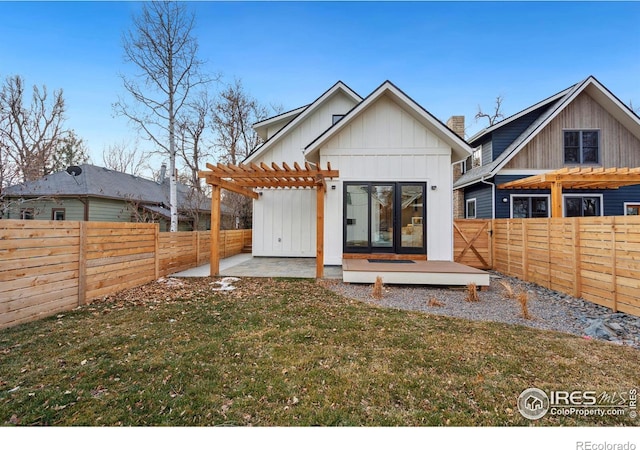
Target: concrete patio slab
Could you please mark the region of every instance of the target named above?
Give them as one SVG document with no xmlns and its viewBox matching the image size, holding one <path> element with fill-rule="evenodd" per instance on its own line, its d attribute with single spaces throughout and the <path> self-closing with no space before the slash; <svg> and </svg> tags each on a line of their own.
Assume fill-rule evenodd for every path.
<svg viewBox="0 0 640 450">
<path fill-rule="evenodd" d="M 316 262 L 315 258 L 287 258 L 265 257 L 254 257 L 250 254 L 241 254 L 220 260 L 220 275 L 225 276 L 248 277 L 280 277 L 303 278 L 315 278 L 316 270 Z M 200 277 L 209 276 L 210 270 L 209 264 L 174 274 L 171 276 L 180 277 Z M 324 278 L 333 279 L 342 279 L 342 266 L 324 266 Z"/>
</svg>

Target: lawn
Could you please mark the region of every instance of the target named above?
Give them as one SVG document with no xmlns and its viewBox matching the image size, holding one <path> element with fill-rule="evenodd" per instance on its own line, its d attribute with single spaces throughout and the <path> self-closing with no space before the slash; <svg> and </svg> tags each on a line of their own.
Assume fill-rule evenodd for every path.
<svg viewBox="0 0 640 450">
<path fill-rule="evenodd" d="M 638 425 L 637 419 L 614 417 L 557 417 L 548 415 L 537 421 L 525 420 L 517 410 L 516 399 L 524 389 L 622 391 L 637 383 L 640 351 L 572 336 L 495 323 L 482 323 L 377 307 L 340 297 L 312 280 L 266 279 L 242 279 L 232 292 L 212 292 L 210 278 L 182 280 L 182 286 L 154 282 L 52 318 L 0 331 L 0 423 L 7 425 L 156 425 L 323 426 Z"/>
</svg>

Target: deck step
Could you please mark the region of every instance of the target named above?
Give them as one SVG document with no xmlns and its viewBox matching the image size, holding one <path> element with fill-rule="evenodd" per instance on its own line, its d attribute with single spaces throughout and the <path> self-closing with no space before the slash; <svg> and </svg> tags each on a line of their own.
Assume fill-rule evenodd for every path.
<svg viewBox="0 0 640 450">
<path fill-rule="evenodd" d="M 385 284 L 447 285 L 463 286 L 473 283 L 479 286 L 490 286 L 490 276 L 487 272 L 450 261 L 416 261 L 411 264 L 401 264 L 389 262 L 372 263 L 368 260 L 358 259 L 345 259 L 342 266 L 343 270 L 343 281 L 351 283 L 374 283 L 379 275 Z"/>
</svg>

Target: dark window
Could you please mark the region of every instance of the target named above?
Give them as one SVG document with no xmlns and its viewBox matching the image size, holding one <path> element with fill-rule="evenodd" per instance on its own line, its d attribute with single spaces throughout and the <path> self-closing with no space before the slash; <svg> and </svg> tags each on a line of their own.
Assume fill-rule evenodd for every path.
<svg viewBox="0 0 640 450">
<path fill-rule="evenodd" d="M 566 196 L 564 200 L 565 206 L 565 217 L 574 217 L 601 216 L 601 201 L 600 197 L 574 196 Z"/>
<path fill-rule="evenodd" d="M 564 131 L 564 158 L 565 164 L 599 164 L 599 131 L 595 130 L 577 130 L 575 131 Z"/>
<path fill-rule="evenodd" d="M 549 210 L 548 205 L 549 201 L 548 197 L 538 196 L 512 196 L 512 218 L 532 218 L 549 217 Z"/>
<path fill-rule="evenodd" d="M 65 209 L 61 208 L 63 209 L 52 209 L 52 220 L 57 220 L 64 221 L 65 219 Z"/>
<path fill-rule="evenodd" d="M 343 115 L 332 115 L 332 124 L 336 124 L 339 121 L 345 116 Z"/>
<path fill-rule="evenodd" d="M 466 218 L 471 219 L 475 219 L 476 217 L 476 199 L 471 199 L 466 201 Z"/>
<path fill-rule="evenodd" d="M 34 220 L 34 209 L 32 208 L 24 208 L 26 209 L 21 209 L 20 214 L 20 218 L 23 220 Z"/>
</svg>

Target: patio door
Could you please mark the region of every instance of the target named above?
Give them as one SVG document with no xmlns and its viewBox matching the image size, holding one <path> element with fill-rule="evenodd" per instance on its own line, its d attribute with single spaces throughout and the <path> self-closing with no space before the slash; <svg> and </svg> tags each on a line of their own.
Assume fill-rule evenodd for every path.
<svg viewBox="0 0 640 450">
<path fill-rule="evenodd" d="M 387 253 L 424 254 L 426 250 L 426 232 L 425 183 L 384 182 L 380 183 L 362 182 L 346 182 L 344 192 L 344 238 L 343 249 L 345 253 Z"/>
</svg>

